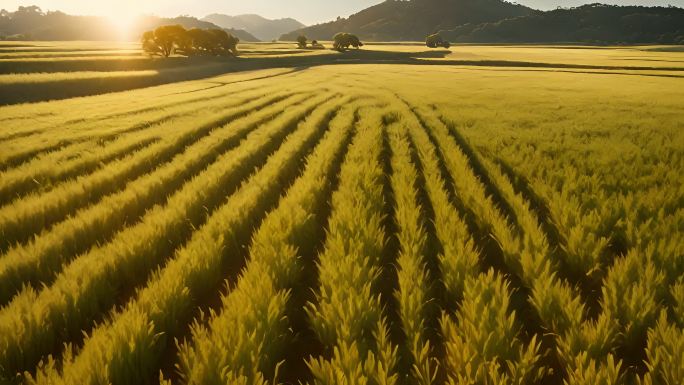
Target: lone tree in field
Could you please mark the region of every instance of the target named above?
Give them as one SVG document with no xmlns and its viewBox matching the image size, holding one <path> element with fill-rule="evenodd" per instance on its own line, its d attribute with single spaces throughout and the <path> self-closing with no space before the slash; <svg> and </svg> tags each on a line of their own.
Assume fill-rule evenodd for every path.
<svg viewBox="0 0 684 385">
<path fill-rule="evenodd" d="M 221 29 L 210 29 L 206 30 L 197 28 L 186 30 L 181 25 L 174 25 L 172 26 L 163 26 L 159 27 L 153 31 L 147 31 L 142 36 L 142 47 L 145 52 L 152 55 L 159 55 L 168 57 L 175 52 L 187 56 L 215 56 L 238 55 L 237 46 L 239 39 Z"/>
<path fill-rule="evenodd" d="M 306 48 L 307 46 L 308 39 L 303 35 L 299 35 L 297 38 L 297 43 L 299 48 Z"/>
<path fill-rule="evenodd" d="M 450 48 L 450 42 L 444 39 L 443 38 L 439 33 L 435 33 L 437 34 L 428 35 L 426 39 L 426 43 L 427 47 L 432 48 L 436 48 L 440 47 L 445 48 Z"/>
<path fill-rule="evenodd" d="M 333 49 L 341 52 L 347 50 L 351 46 L 357 49 L 363 45 L 363 44 L 356 35 L 351 34 L 347 33 L 337 33 L 333 38 Z"/>
<path fill-rule="evenodd" d="M 313 40 L 311 43 L 311 48 L 314 49 L 324 49 L 325 47 L 316 40 Z"/>
</svg>

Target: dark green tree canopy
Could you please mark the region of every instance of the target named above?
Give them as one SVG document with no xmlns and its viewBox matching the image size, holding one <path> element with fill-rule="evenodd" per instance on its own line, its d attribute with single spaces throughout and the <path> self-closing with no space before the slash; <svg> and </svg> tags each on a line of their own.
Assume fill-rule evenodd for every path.
<svg viewBox="0 0 684 385">
<path fill-rule="evenodd" d="M 426 46 L 430 48 L 436 48 L 441 47 L 446 48 L 450 48 L 450 42 L 446 40 L 438 33 L 427 36 L 426 41 Z"/>
<path fill-rule="evenodd" d="M 297 41 L 299 48 L 306 48 L 308 40 L 306 36 L 302 35 L 300 35 L 297 37 Z"/>
<path fill-rule="evenodd" d="M 340 51 L 343 51 L 349 48 L 350 46 L 358 49 L 359 47 L 363 46 L 363 44 L 356 35 L 351 34 L 347 33 L 337 33 L 333 39 L 333 49 Z"/>
<path fill-rule="evenodd" d="M 220 29 L 203 29 L 195 28 L 188 30 L 179 25 L 172 25 L 170 26 L 161 26 L 152 31 L 148 31 L 143 34 L 141 40 L 143 49 L 147 54 L 158 55 L 168 57 L 174 53 L 190 56 L 215 56 L 238 55 L 237 46 L 239 39 Z"/>
</svg>

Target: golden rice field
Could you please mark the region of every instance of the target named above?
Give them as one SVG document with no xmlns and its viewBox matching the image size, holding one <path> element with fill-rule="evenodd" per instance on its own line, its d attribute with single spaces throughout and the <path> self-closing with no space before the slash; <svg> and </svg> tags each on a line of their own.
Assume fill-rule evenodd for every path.
<svg viewBox="0 0 684 385">
<path fill-rule="evenodd" d="M 602 384 L 676 385 L 684 375 L 684 52 L 664 48 L 454 47 L 440 58 L 407 45 L 369 47 L 362 53 L 333 54 L 328 51 L 281 54 L 285 46 L 255 45 L 253 56 L 318 57 L 325 62 L 267 68 L 98 95 L 0 107 L 0 384 L 197 384 L 427 385 L 458 384 Z M 98 80 L 91 71 L 47 71 L 55 76 L 28 71 L 0 74 L 0 89 L 36 93 L 35 83 L 52 82 L 53 89 Z M 97 49 L 83 43 L 51 47 L 74 56 Z M 155 71 L 137 67 L 100 74 L 111 79 L 127 78 L 121 71 Z M 35 52 L 54 52 L 37 45 Z"/>
</svg>

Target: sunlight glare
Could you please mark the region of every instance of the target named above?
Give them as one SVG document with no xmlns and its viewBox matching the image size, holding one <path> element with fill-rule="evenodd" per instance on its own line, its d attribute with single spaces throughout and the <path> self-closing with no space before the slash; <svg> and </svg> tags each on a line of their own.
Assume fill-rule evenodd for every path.
<svg viewBox="0 0 684 385">
<path fill-rule="evenodd" d="M 107 16 L 113 27 L 118 32 L 118 36 L 122 39 L 126 39 L 130 38 L 133 32 L 133 29 L 139 17 L 137 10 L 132 6 L 127 6 L 126 2 L 125 2 L 115 9 L 111 9 Z"/>
</svg>

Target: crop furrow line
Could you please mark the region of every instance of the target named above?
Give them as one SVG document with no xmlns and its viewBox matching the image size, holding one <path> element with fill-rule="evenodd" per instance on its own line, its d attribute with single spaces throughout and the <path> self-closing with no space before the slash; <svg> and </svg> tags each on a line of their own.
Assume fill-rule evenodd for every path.
<svg viewBox="0 0 684 385">
<path fill-rule="evenodd" d="M 436 255 L 430 255 L 423 208 L 419 202 L 418 179 L 418 170 L 413 162 L 410 144 L 408 140 L 405 126 L 395 121 L 387 126 L 388 137 L 391 148 L 391 185 L 394 192 L 394 218 L 398 243 L 398 255 L 396 263 L 397 283 L 393 294 L 397 302 L 398 322 L 403 331 L 403 339 L 398 342 L 400 349 L 400 371 L 408 384 L 432 385 L 438 383 L 439 369 L 437 351 L 441 349 L 435 339 L 436 333 L 430 332 L 429 327 L 435 330 L 438 325 L 439 304 L 435 300 L 435 271 L 428 268 L 428 264 L 436 262 Z"/>
<path fill-rule="evenodd" d="M 267 97 L 210 117 L 200 124 L 190 123 L 192 128 L 179 133 L 175 136 L 151 146 L 142 151 L 132 154 L 117 162 L 86 177 L 63 183 L 44 194 L 32 194 L 15 202 L 11 205 L 0 208 L 0 233 L 1 237 L 0 250 L 6 250 L 12 244 L 26 242 L 35 234 L 47 229 L 56 222 L 64 219 L 68 214 L 97 200 L 103 196 L 120 190 L 130 180 L 138 177 L 157 167 L 161 163 L 166 163 L 187 146 L 194 143 L 213 130 L 235 119 L 248 114 L 253 110 L 276 100 L 272 97 Z"/>
<path fill-rule="evenodd" d="M 382 143 L 380 155 L 380 164 L 383 170 L 383 198 L 384 206 L 383 223 L 386 239 L 386 243 L 382 254 L 380 274 L 377 280 L 377 290 L 380 294 L 380 299 L 390 333 L 390 339 L 395 346 L 401 347 L 406 346 L 406 335 L 402 327 L 400 301 L 396 294 L 399 290 L 399 277 L 397 269 L 397 262 L 400 255 L 400 232 L 401 226 L 397 218 L 397 206 L 396 191 L 393 185 L 395 169 L 398 165 L 393 163 L 394 149 L 391 145 L 389 129 L 393 124 L 394 114 L 386 111 L 382 119 Z M 402 359 L 401 349 L 398 360 Z"/>
<path fill-rule="evenodd" d="M 521 341 L 520 323 L 513 308 L 509 283 L 499 274 L 490 269 L 486 274 L 479 274 L 478 254 L 468 228 L 453 204 L 446 190 L 446 183 L 442 176 L 438 155 L 441 149 L 433 144 L 429 132 L 408 105 L 403 104 L 404 121 L 422 164 L 423 173 L 426 179 L 425 187 L 435 212 L 435 230 L 443 250 L 438 259 L 445 290 L 447 307 L 440 320 L 440 328 L 444 346 L 442 373 L 452 382 L 485 383 L 507 379 L 523 378 L 522 383 L 531 383 L 546 373 L 539 354 L 540 347 L 534 336 L 529 342 Z M 449 161 L 448 154 L 443 154 L 444 160 Z M 452 316 L 449 309 L 457 309 Z M 455 181 L 461 175 L 452 175 Z M 419 377 L 423 384 L 427 381 Z M 459 195 L 463 194 L 457 189 Z"/>
<path fill-rule="evenodd" d="M 63 127 L 81 124 L 86 124 L 89 126 L 93 126 L 98 123 L 104 122 L 120 118 L 125 118 L 148 113 L 152 113 L 166 109 L 177 109 L 180 107 L 187 107 L 192 104 L 199 104 L 194 109 L 206 107 L 206 103 L 236 95 L 241 95 L 263 89 L 263 85 L 257 86 L 235 89 L 228 93 L 222 92 L 212 95 L 178 100 L 170 103 L 165 101 L 156 105 L 140 108 L 136 105 L 132 108 L 125 108 L 123 112 L 110 113 L 91 118 L 81 117 L 77 119 L 71 119 L 60 122 L 47 122 L 39 129 L 33 129 L 27 133 L 21 132 L 17 132 L 6 137 L 0 137 L 0 141 L 19 138 Z M 111 108 L 111 102 L 105 106 L 104 110 Z M 183 111 L 193 111 L 193 109 L 183 108 Z M 100 106 L 93 107 L 97 110 Z"/>
<path fill-rule="evenodd" d="M 324 354 L 307 360 L 315 384 L 325 384 L 343 381 L 350 383 L 360 383 L 366 379 L 376 383 L 392 384 L 397 382 L 397 347 L 392 344 L 377 289 L 378 279 L 381 273 L 386 236 L 383 225 L 384 203 L 382 158 L 382 111 L 363 109 L 358 127 L 358 133 L 341 168 L 339 189 L 332 194 L 333 207 L 324 251 L 319 256 L 319 279 L 320 285 L 315 303 L 306 307 L 310 323 L 324 347 Z"/>
<path fill-rule="evenodd" d="M 19 198 L 34 192 L 42 193 L 49 190 L 56 183 L 87 174 L 106 166 L 109 162 L 122 159 L 129 153 L 138 151 L 161 140 L 157 135 L 146 135 L 142 138 L 129 138 L 123 143 L 104 146 L 101 152 L 97 147 L 87 157 L 74 159 L 58 165 L 43 163 L 36 167 L 21 167 L 12 169 L 0 174 L 0 206 L 10 203 L 14 199 Z"/>
<path fill-rule="evenodd" d="M 264 96 L 263 92 L 261 92 L 255 96 L 249 96 L 245 99 L 226 103 L 223 99 L 219 99 L 217 103 L 208 105 L 204 104 L 198 107 L 177 109 L 159 117 L 154 116 L 144 120 L 139 117 L 134 122 L 127 124 L 125 128 L 120 128 L 121 123 L 114 121 L 106 121 L 109 128 L 104 128 L 97 126 L 82 130 L 77 127 L 70 127 L 73 133 L 69 135 L 60 135 L 58 139 L 54 137 L 54 132 L 46 132 L 44 136 L 30 137 L 22 142 L 16 142 L 10 143 L 14 149 L 5 153 L 0 159 L 0 171 L 18 166 L 41 154 L 52 152 L 56 150 L 68 149 L 69 146 L 93 140 L 103 143 L 110 141 L 123 134 L 138 132 L 167 123 L 171 123 L 175 119 L 183 117 L 189 114 L 196 114 L 198 110 L 232 107 L 247 103 Z"/>
<path fill-rule="evenodd" d="M 280 140 L 296 127 L 296 122 L 315 108 L 315 104 L 326 98 L 316 97 L 307 100 L 301 109 L 281 115 L 248 136 L 238 148 L 223 155 L 199 176 L 194 178 L 168 200 L 167 204 L 150 209 L 139 223 L 122 231 L 110 242 L 78 258 L 62 271 L 53 284 L 38 293 L 29 289 L 17 296 L 0 312 L 0 366 L 12 373 L 33 369 L 44 355 L 58 350 L 62 341 L 78 341 L 82 336 L 82 330 L 89 327 L 94 318 L 104 316 L 104 312 L 132 295 L 135 288 L 145 281 L 152 270 L 164 262 L 178 246 L 185 244 L 195 229 L 205 223 L 208 214 L 223 202 L 226 196 L 239 187 L 240 181 L 266 160 L 265 154 L 278 147 Z M 31 314 L 27 319 L 21 314 Z"/>
<path fill-rule="evenodd" d="M 329 130 L 308 159 L 304 170 L 280 201 L 276 209 L 268 214 L 254 235 L 249 250 L 249 260 L 234 287 L 223 296 L 221 309 L 213 314 L 207 323 L 196 321 L 192 329 L 192 340 L 184 343 L 180 348 L 179 366 L 181 382 L 191 384 L 211 384 L 216 379 L 230 383 L 231 379 L 244 378 L 256 383 L 265 379 L 281 380 L 274 378 L 282 361 L 287 371 L 300 365 L 291 361 L 301 357 L 292 353 L 292 344 L 296 331 L 290 329 L 291 321 L 288 317 L 299 300 L 293 297 L 293 289 L 305 276 L 307 259 L 312 259 L 322 237 L 325 218 L 318 215 L 330 191 L 331 171 L 341 160 L 351 133 L 350 124 L 353 118 L 353 108 L 347 107 L 342 108 L 334 119 L 330 121 Z M 253 335 L 250 339 L 240 344 L 245 335 Z M 214 355 L 218 356 L 217 360 L 205 358 Z M 271 313 L 265 317 L 261 316 L 265 312 Z M 264 354 L 254 355 L 258 350 Z"/>
<path fill-rule="evenodd" d="M 523 231 L 516 233 L 497 212 L 492 201 L 486 198 L 483 192 L 476 193 L 481 199 L 472 199 L 473 203 L 486 204 L 476 209 L 483 214 L 479 217 L 492 231 L 502 249 L 505 263 L 520 279 L 527 293 L 526 301 L 519 306 L 529 311 L 529 317 L 525 323 L 528 329 L 538 335 L 540 332 L 530 328 L 539 326 L 544 333 L 543 345 L 551 349 L 544 362 L 555 371 L 554 381 L 560 381 L 560 377 L 596 364 L 603 370 L 612 370 L 616 364 L 610 351 L 613 338 L 616 332 L 615 324 L 604 316 L 594 320 L 587 319 L 587 308 L 577 290 L 557 276 L 557 265 L 537 217 L 531 212 L 528 201 L 515 192 L 508 180 L 495 173 L 491 175 L 515 212 L 519 227 Z M 449 129 L 436 117 L 432 122 L 432 126 L 440 138 L 442 148 L 452 159 L 453 169 L 468 181 L 471 189 L 476 183 L 473 178 L 472 170 L 467 165 L 467 156 L 460 148 L 456 140 L 449 134 Z M 467 191 L 465 186 L 460 190 L 472 194 L 475 190 Z M 592 338 L 587 336 L 598 334 L 603 338 Z"/>
<path fill-rule="evenodd" d="M 4 256 L 0 257 L 0 303 L 4 303 L 24 285 L 29 284 L 35 286 L 39 283 L 50 284 L 65 263 L 97 243 L 105 243 L 122 228 L 138 220 L 147 209 L 166 200 L 176 189 L 202 171 L 223 153 L 239 144 L 239 142 L 257 127 L 273 117 L 268 112 L 279 113 L 283 107 L 297 105 L 302 98 L 290 97 L 263 109 L 257 114 L 234 121 L 222 128 L 216 130 L 178 155 L 168 164 L 161 166 L 151 173 L 131 182 L 120 192 L 104 198 L 101 202 L 76 213 L 70 218 L 56 225 L 49 231 L 42 234 L 29 243 L 9 250 Z"/>
<path fill-rule="evenodd" d="M 172 337 L 180 334 L 195 312 L 196 304 L 215 290 L 225 273 L 241 263 L 238 259 L 244 241 L 272 207 L 276 205 L 281 193 L 297 176 L 305 157 L 324 133 L 326 127 L 316 124 L 327 119 L 334 105 L 325 104 L 329 95 L 308 100 L 313 105 L 295 113 L 288 113 L 290 118 L 283 123 L 293 131 L 260 168 L 221 206 L 215 210 L 205 224 L 197 229 L 188 243 L 160 270 L 153 275 L 148 283 L 122 311 L 114 314 L 111 320 L 93 331 L 76 357 L 63 363 L 63 370 L 57 382 L 68 384 L 103 382 L 114 384 L 151 383 L 158 374 L 164 352 L 172 343 Z M 307 115 L 314 117 L 306 120 L 309 126 L 298 124 Z M 44 375 L 39 372 L 37 378 L 39 384 Z M 328 107 L 316 109 L 319 102 Z M 128 341 L 135 341 L 132 351 Z"/>
</svg>

